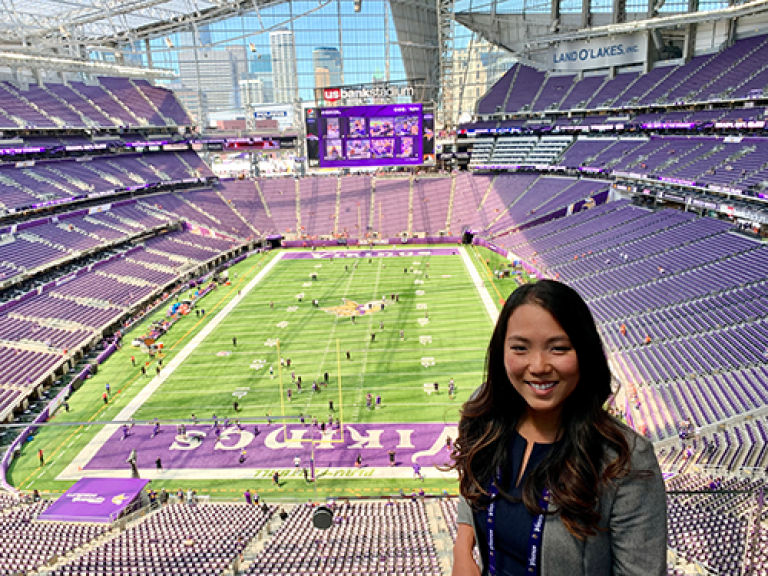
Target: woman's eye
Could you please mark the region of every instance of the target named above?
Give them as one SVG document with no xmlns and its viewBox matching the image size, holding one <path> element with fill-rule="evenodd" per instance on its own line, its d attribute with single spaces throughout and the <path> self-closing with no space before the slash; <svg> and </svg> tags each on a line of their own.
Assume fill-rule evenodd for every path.
<svg viewBox="0 0 768 576">
<path fill-rule="evenodd" d="M 555 347 L 554 346 L 553 351 L 559 353 L 563 353 L 567 352 L 571 350 L 571 347 L 562 346 L 560 347 Z"/>
<path fill-rule="evenodd" d="M 510 349 L 517 352 L 525 351 L 526 349 L 525 347 L 521 346 L 511 346 Z"/>
</svg>

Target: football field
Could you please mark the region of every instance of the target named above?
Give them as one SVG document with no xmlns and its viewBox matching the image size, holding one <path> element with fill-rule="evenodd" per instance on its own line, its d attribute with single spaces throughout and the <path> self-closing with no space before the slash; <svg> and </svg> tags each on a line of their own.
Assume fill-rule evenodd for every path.
<svg viewBox="0 0 768 576">
<path fill-rule="evenodd" d="M 231 286 L 222 286 L 197 303 L 205 317 L 186 316 L 162 340 L 166 352 L 160 372 L 152 360 L 146 378 L 129 362 L 132 354 L 141 362 L 149 358 L 126 343 L 71 399 L 72 413 L 57 413 L 54 422 L 138 421 L 132 428 L 98 424 L 42 429 L 11 468 L 11 481 L 24 487 L 61 491 L 83 476 L 126 477 L 132 472 L 126 460 L 135 449 L 140 476 L 210 493 L 238 492 L 248 487 L 292 497 L 316 488 L 304 481 L 303 470 L 315 473 L 320 494 L 390 493 L 396 489 L 413 487 L 413 464 L 421 465 L 427 489 L 454 489 L 454 479 L 434 466 L 447 463 L 446 439 L 455 437 L 460 405 L 481 381 L 485 353 L 500 295 L 478 250 L 472 247 L 384 247 L 373 250 L 285 251 L 255 255 L 229 269 Z M 40 467 L 35 454 L 42 447 L 52 459 Z M 111 386 L 109 404 L 100 402 L 107 381 Z M 280 487 L 270 484 L 273 472 L 280 472 Z M 455 381 L 455 395 L 449 396 L 449 380 Z M 187 434 L 178 434 L 177 425 L 184 424 Z"/>
</svg>

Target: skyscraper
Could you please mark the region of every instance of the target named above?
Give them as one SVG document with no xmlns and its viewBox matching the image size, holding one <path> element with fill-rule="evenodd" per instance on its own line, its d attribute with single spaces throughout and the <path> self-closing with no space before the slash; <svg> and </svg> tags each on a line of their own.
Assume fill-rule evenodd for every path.
<svg viewBox="0 0 768 576">
<path fill-rule="evenodd" d="M 313 63 L 315 82 L 315 88 L 335 87 L 342 85 L 341 72 L 341 58 L 339 50 L 333 47 L 318 47 L 313 50 Z"/>
<path fill-rule="evenodd" d="M 246 55 L 246 49 L 242 46 L 228 46 L 220 49 L 179 50 L 178 55 L 179 79 L 185 87 L 199 91 L 205 94 L 207 103 L 211 111 L 236 108 L 242 105 L 238 86 L 241 78 L 247 76 L 248 61 Z"/>
<path fill-rule="evenodd" d="M 278 103 L 289 103 L 298 97 L 298 88 L 297 67 L 295 45 L 293 31 L 283 28 L 270 32 L 270 43 L 274 93 L 274 100 Z"/>
</svg>

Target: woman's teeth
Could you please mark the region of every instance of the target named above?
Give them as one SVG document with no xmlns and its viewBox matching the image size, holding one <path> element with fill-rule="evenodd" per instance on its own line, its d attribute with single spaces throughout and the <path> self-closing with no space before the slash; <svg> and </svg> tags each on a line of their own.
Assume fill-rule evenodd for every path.
<svg viewBox="0 0 768 576">
<path fill-rule="evenodd" d="M 542 391 L 551 389 L 553 387 L 557 384 L 557 381 L 553 382 L 539 383 L 529 382 L 528 383 L 529 385 L 534 388 L 538 390 L 542 390 Z"/>
</svg>

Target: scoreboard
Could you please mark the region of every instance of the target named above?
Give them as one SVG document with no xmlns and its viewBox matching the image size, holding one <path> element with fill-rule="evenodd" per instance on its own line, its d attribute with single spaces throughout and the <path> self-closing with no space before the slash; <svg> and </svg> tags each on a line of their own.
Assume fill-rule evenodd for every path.
<svg viewBox="0 0 768 576">
<path fill-rule="evenodd" d="M 423 104 L 394 104 L 361 106 L 306 108 L 305 115 L 309 167 L 332 168 L 342 168 L 392 166 L 418 166 L 424 163 L 425 154 L 433 157 L 434 147 L 433 113 L 424 110 Z"/>
</svg>

